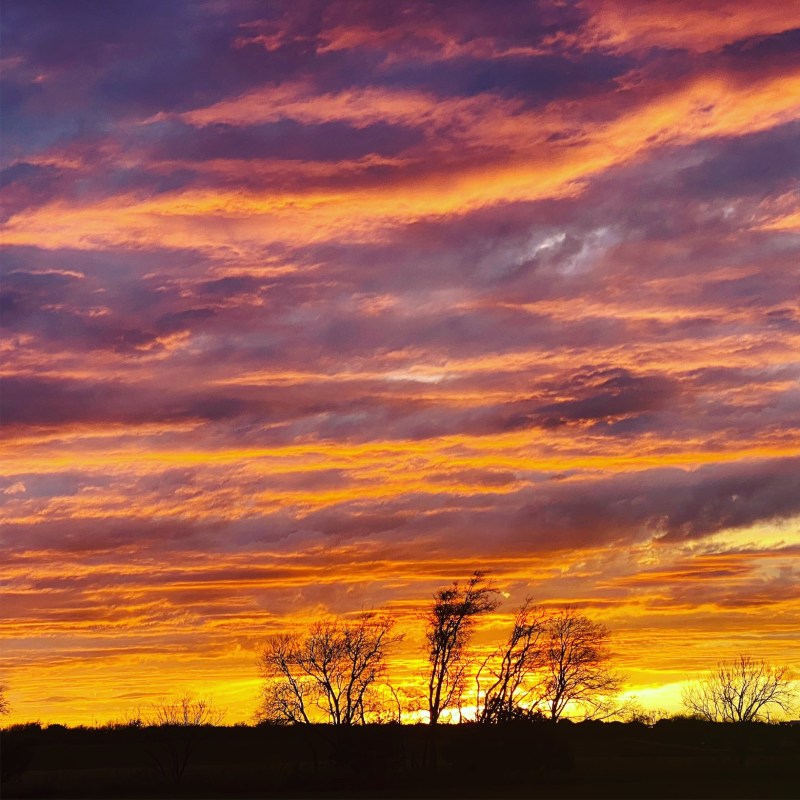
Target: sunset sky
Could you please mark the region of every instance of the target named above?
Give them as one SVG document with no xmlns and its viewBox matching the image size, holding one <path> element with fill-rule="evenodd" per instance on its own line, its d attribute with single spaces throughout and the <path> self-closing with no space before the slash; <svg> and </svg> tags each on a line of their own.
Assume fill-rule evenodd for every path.
<svg viewBox="0 0 800 800">
<path fill-rule="evenodd" d="M 800 668 L 800 3 L 750 0 L 543 0 L 539 2 L 252 2 L 248 0 L 4 0 L 2 18 L 2 562 L 0 677 L 17 720 L 98 724 L 182 691 L 213 697 L 231 722 L 251 719 L 258 700 L 257 654 L 267 637 L 323 616 L 379 609 L 395 613 L 406 636 L 391 669 L 412 683 L 423 653 L 420 613 L 436 588 L 484 567 L 504 592 L 504 603 L 478 634 L 478 646 L 501 639 L 514 609 L 529 595 L 546 606 L 573 602 L 612 630 L 615 664 L 643 705 L 678 708 L 681 682 L 723 658 L 742 653 Z"/>
</svg>

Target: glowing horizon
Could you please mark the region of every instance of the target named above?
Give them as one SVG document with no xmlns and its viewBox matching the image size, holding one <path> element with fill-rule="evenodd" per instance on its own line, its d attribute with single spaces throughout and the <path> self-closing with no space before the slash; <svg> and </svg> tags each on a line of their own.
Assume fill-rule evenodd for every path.
<svg viewBox="0 0 800 800">
<path fill-rule="evenodd" d="M 102 723 L 183 691 L 215 698 L 231 722 L 249 720 L 258 702 L 257 652 L 267 637 L 318 616 L 390 610 L 406 635 L 392 668 L 410 682 L 423 659 L 420 612 L 436 588 L 486 568 L 507 599 L 478 632 L 478 648 L 503 638 L 510 613 L 529 595 L 542 605 L 574 604 L 612 630 L 616 664 L 643 705 L 678 710 L 682 682 L 739 652 L 789 666 L 800 680 L 800 12 L 752 0 L 638 3 L 631 0 L 364 3 L 106 2 L 101 13 L 79 2 L 7 0 L 2 22 L 2 467 L 0 481 L 2 647 L 0 673 L 16 722 Z"/>
</svg>

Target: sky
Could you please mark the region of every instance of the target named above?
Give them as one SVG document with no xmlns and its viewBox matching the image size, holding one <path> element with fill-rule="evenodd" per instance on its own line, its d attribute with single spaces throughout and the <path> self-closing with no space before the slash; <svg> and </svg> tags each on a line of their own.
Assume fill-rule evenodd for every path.
<svg viewBox="0 0 800 800">
<path fill-rule="evenodd" d="M 503 604 L 477 633 L 479 648 L 503 638 L 513 611 L 528 596 L 550 609 L 569 602 L 611 629 L 615 665 L 643 705 L 677 708 L 682 682 L 740 652 L 800 670 L 800 4 L 748 0 L 581 0 L 420 2 L 4 0 L 2 18 L 2 397 L 0 675 L 16 720 L 100 724 L 184 691 L 212 698 L 232 722 L 251 719 L 258 700 L 257 654 L 269 636 L 324 616 L 387 609 L 406 635 L 391 669 L 412 683 L 424 659 L 421 614 L 436 588 L 486 568 L 503 593 Z"/>
</svg>

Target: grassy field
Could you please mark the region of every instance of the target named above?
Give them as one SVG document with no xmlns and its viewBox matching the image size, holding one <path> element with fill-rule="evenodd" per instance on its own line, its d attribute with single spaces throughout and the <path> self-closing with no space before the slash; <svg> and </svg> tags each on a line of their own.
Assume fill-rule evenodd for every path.
<svg viewBox="0 0 800 800">
<path fill-rule="evenodd" d="M 440 726 L 433 732 L 425 726 L 371 726 L 338 730 L 327 726 L 269 727 L 123 727 L 99 729 L 19 726 L 0 734 L 4 798 L 116 797 L 288 797 L 378 797 L 561 798 L 602 797 L 704 798 L 797 797 L 800 789 L 800 727 L 758 724 L 738 726 L 666 719 L 651 727 L 636 723 L 524 723 L 502 726 Z"/>
</svg>

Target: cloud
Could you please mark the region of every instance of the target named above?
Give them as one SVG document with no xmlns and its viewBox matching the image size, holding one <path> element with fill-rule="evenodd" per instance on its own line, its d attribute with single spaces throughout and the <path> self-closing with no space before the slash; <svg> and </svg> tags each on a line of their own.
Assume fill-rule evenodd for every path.
<svg viewBox="0 0 800 800">
<path fill-rule="evenodd" d="M 153 153 L 154 158 L 161 160 L 189 159 L 196 163 L 217 159 L 263 159 L 337 161 L 358 158 L 373 154 L 389 157 L 395 156 L 419 144 L 423 138 L 419 131 L 378 122 L 366 127 L 354 128 L 333 121 L 311 126 L 284 120 L 273 123 L 241 128 L 219 124 L 197 130 L 191 127 L 182 126 L 162 137 Z"/>
<path fill-rule="evenodd" d="M 644 7 L 633 0 L 591 0 L 589 7 L 591 14 L 589 30 L 603 45 L 622 49 L 675 48 L 700 51 L 713 50 L 730 43 L 782 32 L 800 25 L 800 16 L 794 10 L 782 9 L 768 3 L 743 0 L 720 0 L 699 5 L 683 0 L 676 2 L 651 2 Z"/>
<path fill-rule="evenodd" d="M 576 421 L 599 420 L 660 409 L 673 401 L 676 388 L 672 382 L 662 376 L 646 377 L 636 377 L 622 372 L 599 382 L 598 393 L 580 399 L 565 401 L 544 406 L 537 409 L 536 413 L 542 424 L 546 426 L 558 425 Z"/>
<path fill-rule="evenodd" d="M 800 316 L 797 309 L 798 21 L 783 5 L 728 0 L 703 4 L 598 2 L 313 3 L 71 3 L 6 0 L 3 39 L 2 288 L 3 464 L 0 480 L 7 673 L 22 696 L 51 698 L 30 715 L 89 719 L 49 690 L 54 676 L 119 717 L 119 694 L 143 694 L 155 669 L 166 686 L 209 680 L 225 692 L 252 679 L 252 652 L 264 636 L 325 613 L 393 607 L 412 641 L 416 614 L 437 587 L 485 565 L 515 601 L 531 593 L 546 604 L 583 603 L 622 635 L 620 651 L 646 683 L 661 679 L 651 664 L 667 664 L 679 676 L 705 652 L 745 640 L 766 657 L 797 655 L 793 557 L 799 516 Z M 410 644 L 402 662 L 411 670 L 418 655 Z"/>
</svg>

